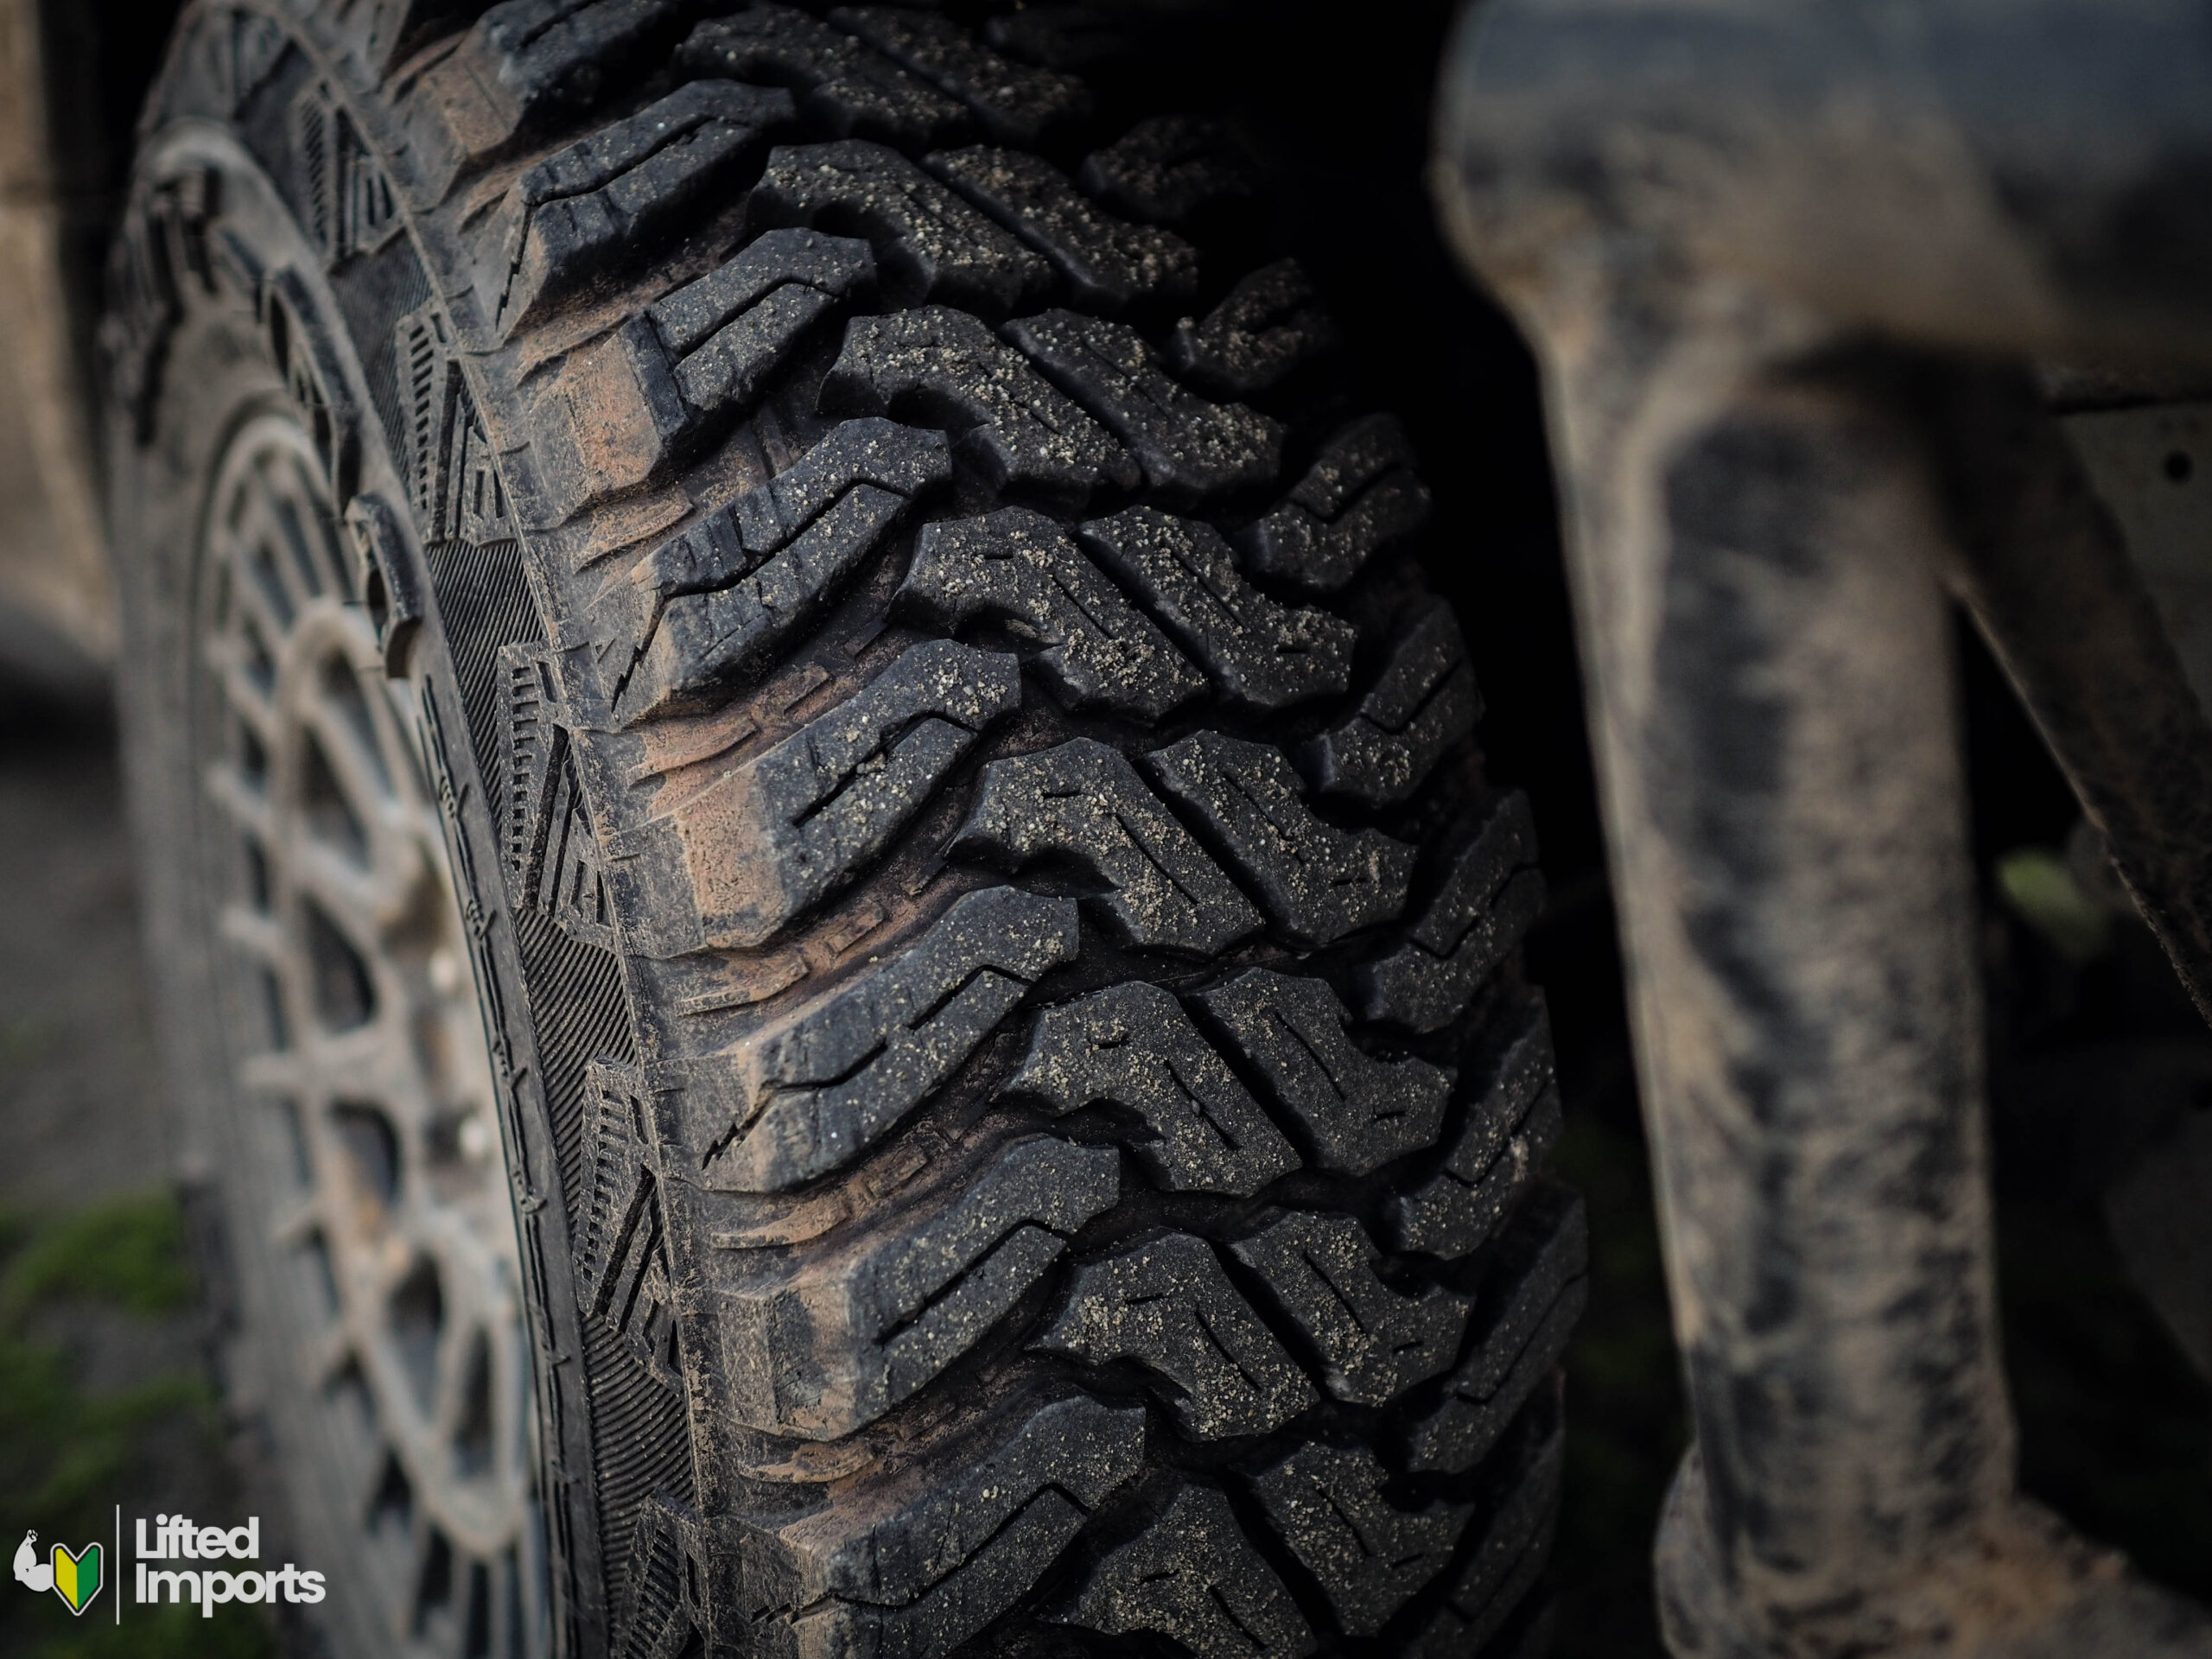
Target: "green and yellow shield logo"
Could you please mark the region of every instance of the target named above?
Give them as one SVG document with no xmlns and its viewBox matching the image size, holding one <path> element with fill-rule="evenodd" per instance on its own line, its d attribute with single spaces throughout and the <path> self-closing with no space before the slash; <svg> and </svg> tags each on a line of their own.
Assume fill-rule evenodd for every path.
<svg viewBox="0 0 2212 1659">
<path fill-rule="evenodd" d="M 104 1554 L 99 1542 L 86 1545 L 74 1555 L 66 1547 L 57 1543 L 51 1548 L 51 1561 L 54 1591 L 75 1614 L 80 1615 L 97 1595 L 102 1585 Z"/>
</svg>

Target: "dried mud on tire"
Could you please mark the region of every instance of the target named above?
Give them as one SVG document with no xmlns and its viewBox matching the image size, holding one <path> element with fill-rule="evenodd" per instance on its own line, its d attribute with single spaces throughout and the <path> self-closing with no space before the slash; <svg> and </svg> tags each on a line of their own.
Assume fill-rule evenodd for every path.
<svg viewBox="0 0 2212 1659">
<path fill-rule="evenodd" d="M 418 683 L 491 1034 L 531 1303 L 550 1589 L 569 1652 L 932 1658 L 956 1650 L 1294 1655 L 1535 1652 L 1561 1452 L 1554 1368 L 1584 1294 L 1581 1207 L 1540 1169 L 1560 1128 L 1548 1025 L 1516 951 L 1544 895 L 1526 802 L 1482 782 L 1475 669 L 1414 556 L 1430 506 L 1402 429 L 1349 401 L 1332 326 L 1296 264 L 1264 257 L 1260 188 L 1217 128 L 1093 97 L 1052 13 L 533 1 L 192 10 L 153 99 L 105 341 L 123 524 L 191 398 L 171 349 L 198 308 L 252 319 L 316 442 L 388 669 Z M 233 216 L 250 173 L 286 205 L 312 257 L 277 260 Z"/>
</svg>

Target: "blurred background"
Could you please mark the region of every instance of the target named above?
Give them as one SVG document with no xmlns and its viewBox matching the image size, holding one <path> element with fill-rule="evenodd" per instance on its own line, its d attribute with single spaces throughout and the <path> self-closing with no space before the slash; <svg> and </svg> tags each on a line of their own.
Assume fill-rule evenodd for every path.
<svg viewBox="0 0 2212 1659">
<path fill-rule="evenodd" d="M 35 14 L 28 0 L 0 0 L 0 1548 L 35 1524 L 58 1537 L 105 1537 L 115 1502 L 214 1515 L 236 1507 L 231 1443 L 211 1363 L 221 1314 L 194 1277 L 190 1190 L 171 1165 L 137 955 L 129 846 L 103 674 L 113 639 L 96 506 L 97 445 L 73 390 L 89 382 L 99 265 L 126 167 L 131 120 L 168 25 L 167 0 L 109 0 Z M 1220 6 L 1184 7 L 1156 49 L 1109 72 L 1146 78 L 1156 102 L 1224 113 L 1277 182 L 1277 232 L 1337 308 L 1369 398 L 1407 419 L 1439 504 L 1427 550 L 1436 583 L 1459 602 L 1490 708 L 1482 729 L 1491 776 L 1532 797 L 1553 899 L 1528 949 L 1533 976 L 1548 989 L 1570 1123 L 1558 1171 L 1588 1196 L 1594 1253 L 1591 1308 L 1567 1358 L 1568 1488 L 1552 1574 L 1562 1656 L 1657 1656 L 1648 1556 L 1656 1513 L 1688 1438 L 1663 1292 L 1535 379 L 1511 327 L 1460 279 L 1439 241 L 1422 181 L 1429 89 L 1452 4 L 1403 0 L 1392 7 L 1273 7 L 1265 30 L 1225 25 Z M 2004 1317 L 2026 1489 L 2173 1587 L 2212 1599 L 2212 1327 L 2177 1311 L 2212 1303 L 2212 1262 L 2189 1258 L 2176 1216 L 2212 1189 L 2212 1040 L 2111 884 L 2065 789 L 1992 663 L 1962 628 L 1960 650 L 1984 918 Z M 118 1654 L 112 1628 L 74 1624 L 52 1598 L 0 1597 L 0 1658 Z M 132 1656 L 275 1652 L 275 1637 L 243 1619 L 200 1620 L 133 1631 Z M 2159 461 L 2212 570 L 2212 459 L 2174 438 Z"/>
</svg>

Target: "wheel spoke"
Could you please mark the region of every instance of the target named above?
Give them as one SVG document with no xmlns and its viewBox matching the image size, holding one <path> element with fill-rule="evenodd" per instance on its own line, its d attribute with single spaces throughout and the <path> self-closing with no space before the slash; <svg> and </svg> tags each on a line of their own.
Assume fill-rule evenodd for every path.
<svg viewBox="0 0 2212 1659">
<path fill-rule="evenodd" d="M 365 730 L 362 724 L 345 709 L 333 707 L 327 697 L 308 696 L 300 715 L 302 727 L 315 736 L 330 766 L 334 782 L 365 825 L 395 826 L 407 823 L 384 756 L 375 748 L 373 728 Z"/>
<path fill-rule="evenodd" d="M 273 669 L 270 684 L 265 685 L 257 679 L 243 652 L 226 644 L 219 657 L 211 656 L 211 665 L 218 670 L 227 705 L 251 730 L 254 738 L 266 748 L 275 742 L 283 725 L 272 700 Z"/>
<path fill-rule="evenodd" d="M 342 1325 L 333 1325 L 317 1338 L 310 1338 L 302 1347 L 300 1360 L 302 1375 L 308 1386 L 319 1392 L 328 1389 L 344 1372 L 353 1358 L 354 1343 L 351 1333 Z"/>
<path fill-rule="evenodd" d="M 270 1243 L 277 1249 L 289 1251 L 301 1248 L 323 1222 L 322 1210 L 317 1196 L 311 1196 L 275 1212 L 270 1217 L 267 1232 Z"/>
<path fill-rule="evenodd" d="M 229 716 L 201 770 L 215 822 L 240 845 L 233 887 L 216 906 L 219 931 L 266 1028 L 244 1032 L 234 1072 L 242 1104 L 266 1126 L 254 1139 L 273 1178 L 264 1224 L 267 1250 L 290 1264 L 302 1321 L 293 1338 L 298 1384 L 331 1420 L 328 1439 L 359 1522 L 365 1575 L 385 1585 L 396 1652 L 543 1652 L 543 1631 L 514 1646 L 517 1561 L 535 1559 L 529 1377 L 510 1198 L 496 1134 L 473 1149 L 464 1123 L 491 1121 L 493 1090 L 437 805 L 428 790 L 405 701 L 386 681 L 362 613 L 346 603 L 346 569 L 311 448 L 295 427 L 267 419 L 246 429 L 226 465 L 208 552 L 221 563 L 201 652 L 210 688 Z"/>
<path fill-rule="evenodd" d="M 281 970 L 290 967 L 296 950 L 282 925 L 269 915 L 243 905 L 225 906 L 218 918 L 218 931 L 224 941 L 260 963 Z"/>
<path fill-rule="evenodd" d="M 206 769 L 205 782 L 209 798 L 238 829 L 249 833 L 260 848 L 267 849 L 275 838 L 271 811 L 266 795 L 246 782 L 236 764 L 226 760 L 213 762 Z"/>
<path fill-rule="evenodd" d="M 379 935 L 403 918 L 410 906 L 413 884 L 391 880 L 372 867 L 365 869 L 318 837 L 294 848 L 289 873 L 298 892 L 316 901 L 348 937 L 346 943 L 365 957 L 373 954 Z M 418 877 L 422 868 L 418 859 L 415 868 Z"/>
<path fill-rule="evenodd" d="M 286 528 L 277 519 L 264 489 L 249 488 L 238 504 L 225 538 L 236 578 L 232 588 L 232 601 L 259 621 L 264 639 L 273 643 L 289 634 L 300 609 L 309 596 L 302 588 L 296 559 L 288 556 Z"/>
</svg>

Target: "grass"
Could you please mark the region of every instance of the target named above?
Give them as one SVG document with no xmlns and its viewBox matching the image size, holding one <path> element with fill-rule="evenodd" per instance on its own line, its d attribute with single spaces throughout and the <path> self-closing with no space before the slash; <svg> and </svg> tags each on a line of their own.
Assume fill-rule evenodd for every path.
<svg viewBox="0 0 2212 1659">
<path fill-rule="evenodd" d="M 73 1306 L 105 1308 L 148 1322 L 183 1312 L 194 1298 L 181 1212 L 171 1197 L 158 1194 L 123 1197 L 63 1216 L 36 1220 L 0 1213 L 0 1554 L 10 1558 L 26 1529 L 36 1529 L 42 1541 L 112 1543 L 115 1504 L 164 1495 L 139 1491 L 135 1477 L 149 1438 L 158 1433 L 214 1434 L 213 1397 L 204 1378 L 187 1374 L 151 1375 L 118 1390 L 93 1393 L 84 1389 L 63 1349 L 36 1330 L 41 1312 Z M 125 1581 L 125 1561 L 107 1563 L 107 1586 L 80 1622 L 55 1595 L 33 1595 L 10 1580 L 1 1584 L 0 1652 L 42 1659 L 262 1659 L 273 1649 L 263 1620 L 228 1615 L 207 1620 L 192 1608 L 133 1610 L 118 1629 L 108 1597 Z"/>
</svg>

